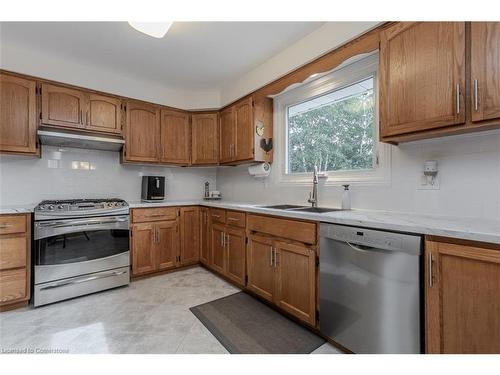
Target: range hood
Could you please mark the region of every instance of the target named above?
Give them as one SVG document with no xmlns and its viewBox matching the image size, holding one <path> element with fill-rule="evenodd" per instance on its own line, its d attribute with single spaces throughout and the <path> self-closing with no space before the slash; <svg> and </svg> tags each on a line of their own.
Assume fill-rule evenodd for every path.
<svg viewBox="0 0 500 375">
<path fill-rule="evenodd" d="M 87 135 L 79 133 L 71 133 L 59 131 L 45 130 L 38 130 L 37 134 L 38 134 L 41 144 L 54 146 L 79 148 L 112 151 L 120 151 L 125 143 L 124 140 L 116 138 L 101 136 Z"/>
</svg>

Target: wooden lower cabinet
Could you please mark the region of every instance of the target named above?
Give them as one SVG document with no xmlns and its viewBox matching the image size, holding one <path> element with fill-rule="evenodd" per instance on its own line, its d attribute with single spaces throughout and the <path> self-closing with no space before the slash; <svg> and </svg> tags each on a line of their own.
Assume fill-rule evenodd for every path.
<svg viewBox="0 0 500 375">
<path fill-rule="evenodd" d="M 198 207 L 192 206 L 194 207 L 185 207 L 180 209 L 181 235 L 180 261 L 182 265 L 194 264 L 199 262 L 200 256 L 200 213 Z"/>
<path fill-rule="evenodd" d="M 209 225 L 209 209 L 205 207 L 200 207 L 200 262 L 208 266 L 211 264 L 210 228 Z"/>
<path fill-rule="evenodd" d="M 216 271 L 223 274 L 225 273 L 225 251 L 224 247 L 225 235 L 225 226 L 220 224 L 212 224 L 211 229 L 211 267 Z"/>
<path fill-rule="evenodd" d="M 274 277 L 273 254 L 273 238 L 269 237 L 254 235 L 249 235 L 247 250 L 247 258 L 248 266 L 247 273 L 248 275 L 247 288 L 270 302 L 274 300 Z"/>
<path fill-rule="evenodd" d="M 245 229 L 238 228 L 226 227 L 226 234 L 225 246 L 226 250 L 226 276 L 241 286 L 245 286 L 246 266 L 245 262 L 246 236 Z"/>
<path fill-rule="evenodd" d="M 307 322 L 312 325 L 316 323 L 315 319 L 316 305 L 315 297 L 316 281 L 316 251 L 304 245 L 291 244 L 279 241 L 275 242 L 275 257 L 276 277 L 275 292 L 275 302 L 279 307 L 302 320 Z"/>
<path fill-rule="evenodd" d="M 179 227 L 177 221 L 164 221 L 156 224 L 157 235 L 156 244 L 156 253 L 157 259 L 156 263 L 159 270 L 165 270 L 175 268 L 178 262 L 179 246 Z"/>
<path fill-rule="evenodd" d="M 272 237 L 257 235 L 250 235 L 247 251 L 248 261 L 248 289 L 269 301 L 274 303 L 283 310 L 311 325 L 315 325 L 316 321 L 316 250 L 303 244 L 283 242 Z"/>
<path fill-rule="evenodd" d="M 156 224 L 152 223 L 142 223 L 138 224 L 134 224 L 131 229 L 132 264 L 132 275 L 138 275 L 151 272 L 156 271 L 155 248 L 155 242 Z"/>
<path fill-rule="evenodd" d="M 30 215 L 0 215 L 0 311 L 9 309 L 27 304 L 30 297 L 30 258 L 31 232 Z"/>
<path fill-rule="evenodd" d="M 426 353 L 500 353 L 500 245 L 495 245 L 429 237 L 426 241 L 426 271 L 425 275 L 426 291 Z"/>
</svg>

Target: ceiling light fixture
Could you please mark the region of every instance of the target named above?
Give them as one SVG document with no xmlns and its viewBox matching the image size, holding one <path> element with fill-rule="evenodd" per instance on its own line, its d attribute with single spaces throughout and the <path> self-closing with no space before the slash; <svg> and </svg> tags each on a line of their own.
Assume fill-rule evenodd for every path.
<svg viewBox="0 0 500 375">
<path fill-rule="evenodd" d="M 135 29 L 143 33 L 156 38 L 163 38 L 166 34 L 171 26 L 173 22 L 132 22 L 128 21 L 129 25 Z"/>
</svg>

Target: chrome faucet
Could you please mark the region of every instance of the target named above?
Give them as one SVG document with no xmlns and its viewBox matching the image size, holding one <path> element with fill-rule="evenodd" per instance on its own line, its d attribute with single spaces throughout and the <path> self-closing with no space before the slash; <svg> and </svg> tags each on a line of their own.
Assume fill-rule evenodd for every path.
<svg viewBox="0 0 500 375">
<path fill-rule="evenodd" d="M 318 196 L 317 192 L 318 184 L 318 169 L 316 165 L 314 166 L 313 181 L 312 192 L 310 192 L 308 202 L 311 203 L 312 207 L 317 207 L 318 205 Z"/>
</svg>

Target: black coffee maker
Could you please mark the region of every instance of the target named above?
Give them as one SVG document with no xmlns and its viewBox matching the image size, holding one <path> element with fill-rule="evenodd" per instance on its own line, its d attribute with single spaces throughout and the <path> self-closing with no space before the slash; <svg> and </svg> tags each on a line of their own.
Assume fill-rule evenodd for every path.
<svg viewBox="0 0 500 375">
<path fill-rule="evenodd" d="M 141 200 L 145 202 L 154 202 L 163 201 L 165 198 L 165 176 L 142 176 L 142 187 Z"/>
</svg>

